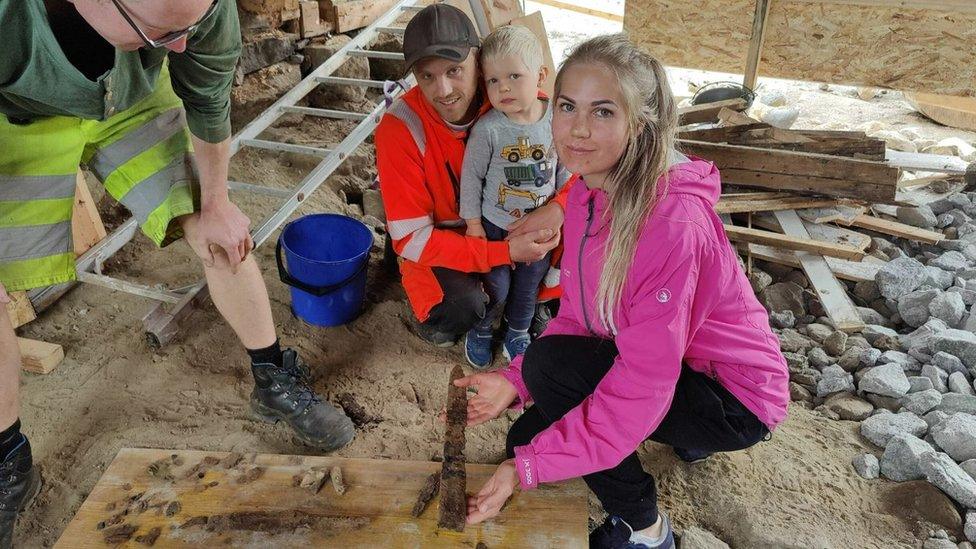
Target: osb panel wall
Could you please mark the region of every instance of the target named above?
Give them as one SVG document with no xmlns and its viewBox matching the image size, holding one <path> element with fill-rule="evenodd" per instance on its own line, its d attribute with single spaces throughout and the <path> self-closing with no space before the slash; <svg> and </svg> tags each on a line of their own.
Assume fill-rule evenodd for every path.
<svg viewBox="0 0 976 549">
<path fill-rule="evenodd" d="M 976 13 L 839 4 L 771 0 L 759 75 L 845 84 L 858 84 L 952 95 L 976 96 Z M 624 27 L 634 41 L 668 65 L 696 68 L 741 74 L 745 67 L 756 0 L 707 0 L 688 2 L 684 0 L 629 0 L 626 4 Z"/>
</svg>

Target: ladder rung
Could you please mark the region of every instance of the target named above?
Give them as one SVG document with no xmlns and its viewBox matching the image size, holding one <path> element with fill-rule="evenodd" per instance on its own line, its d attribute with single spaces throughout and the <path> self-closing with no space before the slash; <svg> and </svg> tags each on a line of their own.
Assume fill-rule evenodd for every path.
<svg viewBox="0 0 976 549">
<path fill-rule="evenodd" d="M 329 84 L 371 87 L 383 89 L 384 81 L 374 80 L 358 79 L 328 76 L 326 77 L 317 77 L 314 79 L 320 83 Z"/>
<path fill-rule="evenodd" d="M 241 145 L 264 149 L 313 155 L 318 156 L 327 156 L 331 150 L 315 147 L 277 142 L 255 139 L 246 139 L 241 141 Z"/>
<path fill-rule="evenodd" d="M 360 121 L 366 118 L 367 114 L 345 111 L 297 106 L 285 106 L 281 108 L 286 112 L 297 113 L 314 116 L 339 119 L 344 119 Z"/>
<path fill-rule="evenodd" d="M 405 27 L 377 27 L 377 32 L 381 32 L 396 35 L 402 35 L 405 31 Z"/>
<path fill-rule="evenodd" d="M 380 59 L 401 60 L 405 59 L 403 53 L 399 52 L 393 52 L 370 50 L 356 49 L 352 49 L 347 52 L 349 56 L 358 57 L 364 57 Z"/>
<path fill-rule="evenodd" d="M 293 193 L 287 189 L 283 189 L 234 181 L 228 181 L 229 188 L 233 190 L 244 191 L 256 194 L 281 198 L 289 198 Z"/>
</svg>

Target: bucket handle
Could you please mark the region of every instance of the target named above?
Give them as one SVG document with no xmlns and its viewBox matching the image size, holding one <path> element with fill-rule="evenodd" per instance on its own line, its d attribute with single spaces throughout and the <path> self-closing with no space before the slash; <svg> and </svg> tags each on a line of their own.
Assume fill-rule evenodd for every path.
<svg viewBox="0 0 976 549">
<path fill-rule="evenodd" d="M 334 284 L 322 286 L 316 286 L 305 283 L 292 276 L 285 268 L 282 258 L 282 243 L 279 237 L 276 247 L 276 260 L 280 280 L 285 284 L 303 291 L 317 297 L 321 297 L 337 290 L 347 285 L 359 276 L 366 268 L 369 261 L 368 257 L 364 258 L 360 267 L 351 275 L 340 282 Z"/>
</svg>

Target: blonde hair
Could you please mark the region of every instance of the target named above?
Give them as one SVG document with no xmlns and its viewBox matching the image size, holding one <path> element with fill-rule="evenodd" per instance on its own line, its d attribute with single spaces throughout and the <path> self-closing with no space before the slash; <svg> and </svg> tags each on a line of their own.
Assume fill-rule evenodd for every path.
<svg viewBox="0 0 976 549">
<path fill-rule="evenodd" d="M 525 27 L 514 25 L 507 25 L 498 28 L 483 40 L 480 51 L 481 61 L 498 57 L 513 56 L 519 57 L 530 71 L 537 71 L 543 66 L 544 60 L 542 46 L 533 32 Z"/>
<path fill-rule="evenodd" d="M 609 198 L 610 235 L 596 297 L 596 305 L 601 322 L 611 333 L 617 333 L 612 312 L 619 306 L 628 271 L 633 261 L 637 245 L 646 220 L 657 204 L 659 195 L 658 182 L 662 180 L 666 190 L 667 180 L 661 178 L 667 174 L 670 159 L 675 153 L 677 125 L 676 104 L 662 64 L 651 56 L 638 50 L 623 33 L 595 37 L 576 46 L 562 64 L 555 82 L 555 96 L 558 97 L 566 70 L 574 65 L 589 64 L 605 67 L 614 73 L 624 99 L 623 110 L 628 119 L 628 141 L 623 153 L 609 173 L 603 187 Z"/>
</svg>

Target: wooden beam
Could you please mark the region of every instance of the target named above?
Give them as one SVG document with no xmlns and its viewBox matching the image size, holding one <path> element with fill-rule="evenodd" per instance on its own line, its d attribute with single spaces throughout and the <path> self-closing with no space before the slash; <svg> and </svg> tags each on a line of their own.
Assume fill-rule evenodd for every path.
<svg viewBox="0 0 976 549">
<path fill-rule="evenodd" d="M 61 362 L 64 358 L 64 352 L 61 345 L 30 339 L 18 337 L 17 341 L 20 349 L 23 370 L 38 374 L 47 374 L 54 370 Z"/>
<path fill-rule="evenodd" d="M 682 151 L 713 161 L 722 173 L 723 180 L 729 183 L 780 190 L 789 190 L 831 196 L 853 198 L 864 201 L 883 203 L 891 202 L 895 199 L 899 170 L 884 163 L 836 156 L 686 140 L 678 140 Z"/>
<path fill-rule="evenodd" d="M 848 246 L 865 251 L 870 247 L 872 240 L 868 235 L 842 227 L 831 224 L 818 224 L 801 219 L 804 228 L 812 239 L 824 242 L 830 242 Z M 760 213 L 752 216 L 752 222 L 757 227 L 777 232 L 784 232 L 782 227 L 773 214 L 769 213 Z"/>
<path fill-rule="evenodd" d="M 854 305 L 847 294 L 845 288 L 837 281 L 823 257 L 804 251 L 794 252 L 829 317 L 833 323 L 836 329 L 846 332 L 855 332 L 864 329 L 864 323 Z M 786 235 L 798 238 L 811 238 L 799 216 L 792 210 L 777 211 L 773 214 Z"/>
<path fill-rule="evenodd" d="M 19 327 L 36 319 L 36 313 L 27 296 L 25 291 L 8 292 L 9 297 L 11 298 L 11 302 L 6 304 L 6 312 L 10 319 L 13 328 Z"/>
<path fill-rule="evenodd" d="M 956 13 L 976 13 L 976 5 L 970 0 L 776 0 L 785 3 L 804 3 L 844 5 L 874 7 L 887 7 L 901 10 L 908 9 L 921 9 L 942 11 Z"/>
<path fill-rule="evenodd" d="M 730 109 L 736 111 L 743 111 L 746 107 L 745 99 L 737 98 L 698 105 L 694 105 L 678 109 L 679 120 L 678 125 L 683 126 L 696 123 L 714 122 L 718 121 L 718 115 L 724 109 Z"/>
<path fill-rule="evenodd" d="M 736 242 L 743 242 L 767 245 L 779 248 L 797 251 L 807 251 L 822 255 L 852 260 L 859 260 L 864 256 L 864 252 L 853 247 L 816 241 L 808 238 L 798 238 L 779 234 L 768 231 L 741 227 L 725 224 L 725 230 L 729 239 Z"/>
<path fill-rule="evenodd" d="M 716 205 L 715 209 L 717 213 L 738 213 L 783 210 L 800 208 L 829 207 L 838 204 L 836 199 L 817 197 L 793 196 L 788 197 L 750 200 L 746 199 L 729 200 L 723 196 Z"/>
<path fill-rule="evenodd" d="M 934 244 L 944 239 L 945 235 L 940 232 L 931 231 L 915 227 L 895 221 L 880 218 L 871 216 L 865 214 L 861 214 L 854 219 L 851 225 L 881 233 L 908 239 L 924 243 Z"/>
<path fill-rule="evenodd" d="M 556 0 L 528 0 L 534 3 L 550 6 L 570 11 L 581 13 L 608 20 L 622 23 L 624 19 L 622 15 L 589 8 Z"/>
<path fill-rule="evenodd" d="M 354 0 L 335 4 L 335 18 L 333 28 L 335 33 L 343 33 L 365 27 L 371 24 L 396 4 L 397 0 Z"/>
<path fill-rule="evenodd" d="M 73 245 L 75 255 L 80 256 L 106 237 L 107 233 L 85 179 L 84 172 L 79 171 L 76 178 L 76 185 L 75 198 L 71 220 Z"/>
<path fill-rule="evenodd" d="M 765 38 L 766 23 L 768 19 L 770 0 L 756 0 L 756 6 L 754 15 L 752 31 L 746 65 L 744 74 L 743 85 L 751 90 L 755 90 L 762 50 Z"/>
<path fill-rule="evenodd" d="M 877 273 L 886 263 L 872 256 L 866 255 L 861 262 L 847 260 L 831 257 L 824 258 L 834 275 L 841 279 L 857 282 L 864 281 L 874 281 Z M 801 267 L 800 261 L 792 251 L 779 249 L 763 245 L 742 243 L 736 246 L 743 253 L 749 253 L 756 259 L 791 266 L 797 268 Z"/>
</svg>

